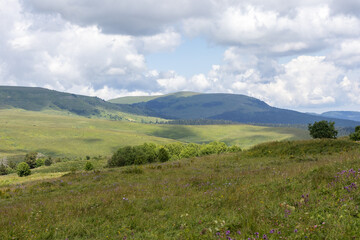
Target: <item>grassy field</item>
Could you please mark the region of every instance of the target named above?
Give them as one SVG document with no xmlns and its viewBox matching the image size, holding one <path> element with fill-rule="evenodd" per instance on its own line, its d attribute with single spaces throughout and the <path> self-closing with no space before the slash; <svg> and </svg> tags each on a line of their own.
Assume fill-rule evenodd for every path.
<svg viewBox="0 0 360 240">
<path fill-rule="evenodd" d="M 103 119 L 91 119 L 83 117 L 61 115 L 38 112 L 33 112 L 21 110 L 0 110 L 0 157 L 15 155 L 23 155 L 27 152 L 32 151 L 37 151 L 46 154 L 56 156 L 83 157 L 87 155 L 94 156 L 103 155 L 110 156 L 118 147 L 126 145 L 137 145 L 147 142 L 153 142 L 159 144 L 163 144 L 176 141 L 201 143 L 213 141 L 223 141 L 229 144 L 237 144 L 243 148 L 247 148 L 261 142 L 276 140 L 295 139 L 304 139 L 308 138 L 306 131 L 288 128 L 274 128 L 245 125 L 241 125 L 183 126 L 133 123 L 128 121 L 111 121 Z"/>
<path fill-rule="evenodd" d="M 91 160 L 96 166 L 95 171 L 91 172 L 80 171 L 68 173 L 62 163 L 37 169 L 33 179 L 26 177 L 24 181 L 0 185 L 0 239 L 249 239 L 360 239 L 360 214 L 359 210 L 360 196 L 359 182 L 360 174 L 360 144 L 343 140 L 311 140 L 302 141 L 263 144 L 238 154 L 213 155 L 205 157 L 188 159 L 165 163 L 109 169 L 102 168 L 105 160 Z M 84 162 L 70 161 L 66 164 L 82 169 Z M 62 176 L 51 176 L 53 171 L 63 171 Z M 39 180 L 36 175 L 50 177 L 44 180 Z M 13 176 L 0 177 L 3 180 Z"/>
</svg>

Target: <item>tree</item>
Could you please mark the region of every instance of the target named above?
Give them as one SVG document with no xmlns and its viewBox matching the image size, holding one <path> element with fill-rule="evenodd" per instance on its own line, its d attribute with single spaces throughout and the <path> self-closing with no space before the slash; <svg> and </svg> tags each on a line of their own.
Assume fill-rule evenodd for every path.
<svg viewBox="0 0 360 240">
<path fill-rule="evenodd" d="M 2 162 L 0 165 L 0 175 L 7 175 L 8 173 L 8 171 L 6 167 Z"/>
<path fill-rule="evenodd" d="M 29 152 L 31 153 L 27 153 L 25 157 L 25 161 L 31 169 L 36 167 L 36 164 L 37 152 Z"/>
<path fill-rule="evenodd" d="M 94 167 L 92 163 L 88 161 L 88 163 L 87 161 L 84 168 L 87 172 L 88 171 L 94 170 Z"/>
<path fill-rule="evenodd" d="M 315 122 L 313 125 L 311 124 L 308 125 L 308 129 L 311 137 L 316 138 L 333 138 L 335 139 L 338 133 L 334 126 L 335 122 L 330 122 L 323 120 L 324 121 Z"/>
<path fill-rule="evenodd" d="M 160 162 L 164 162 L 168 161 L 170 157 L 169 158 L 169 154 L 168 152 L 165 148 L 161 147 L 163 148 L 160 148 L 158 154 L 158 158 Z"/>
<path fill-rule="evenodd" d="M 31 174 L 31 171 L 29 166 L 26 162 L 22 162 L 18 164 L 17 168 L 17 172 L 18 176 L 23 177 L 23 176 L 27 176 Z"/>
<path fill-rule="evenodd" d="M 350 139 L 356 141 L 360 141 L 360 126 L 358 126 L 355 128 L 355 132 L 349 135 Z"/>
</svg>

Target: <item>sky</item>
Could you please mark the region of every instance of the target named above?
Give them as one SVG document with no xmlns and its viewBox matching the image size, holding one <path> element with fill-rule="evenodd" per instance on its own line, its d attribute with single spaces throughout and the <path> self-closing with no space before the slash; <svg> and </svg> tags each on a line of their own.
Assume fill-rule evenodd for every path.
<svg viewBox="0 0 360 240">
<path fill-rule="evenodd" d="M 243 94 L 260 99 L 273 106 L 307 112 L 320 112 L 334 110 L 360 111 L 360 1 L 348 0 L 241 0 L 120 0 L 63 0 L 59 1 L 39 0 L 0 0 L 0 85 L 43 87 L 55 90 L 99 97 L 106 100 L 123 96 L 150 95 L 165 94 L 178 91 L 192 91 L 206 93 L 228 93 Z"/>
</svg>

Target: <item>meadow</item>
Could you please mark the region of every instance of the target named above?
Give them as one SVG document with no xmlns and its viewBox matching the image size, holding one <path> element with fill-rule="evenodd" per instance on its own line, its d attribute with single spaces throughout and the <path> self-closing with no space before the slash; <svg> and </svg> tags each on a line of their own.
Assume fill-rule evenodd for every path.
<svg viewBox="0 0 360 240">
<path fill-rule="evenodd" d="M 117 148 L 127 145 L 139 145 L 146 142 L 151 142 L 159 144 L 169 143 L 178 141 L 185 142 L 205 143 L 213 141 L 221 141 L 231 145 L 237 144 L 242 148 L 247 148 L 261 142 L 290 139 L 305 139 L 309 137 L 306 131 L 292 128 L 276 128 L 245 125 L 222 125 L 200 126 L 190 126 L 151 124 L 145 124 L 128 121 L 112 121 L 104 119 L 92 119 L 84 117 L 74 116 L 69 116 L 62 112 L 36 112 L 14 109 L 4 109 L 0 111 L 0 157 L 9 156 L 24 155 L 28 152 L 33 151 L 44 153 L 46 155 L 67 157 L 102 156 L 108 156 L 115 152 Z"/>
<path fill-rule="evenodd" d="M 95 170 L 90 172 L 81 171 L 86 161 L 73 161 L 57 163 L 49 167 L 44 166 L 34 170 L 34 175 L 59 174 L 42 180 L 25 177 L 23 182 L 4 183 L 0 185 L 0 239 L 7 239 L 255 239 L 359 239 L 360 225 L 359 210 L 360 144 L 345 139 L 327 140 L 287 141 L 262 144 L 243 152 L 230 154 L 214 155 L 168 162 L 108 169 L 104 167 L 107 159 L 90 159 L 95 166 Z M 3 180 L 13 175 L 0 177 Z"/>
</svg>

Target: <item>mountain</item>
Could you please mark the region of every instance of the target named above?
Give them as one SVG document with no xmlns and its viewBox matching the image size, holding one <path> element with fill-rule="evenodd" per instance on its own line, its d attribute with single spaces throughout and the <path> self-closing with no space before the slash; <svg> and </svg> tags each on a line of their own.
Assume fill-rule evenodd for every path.
<svg viewBox="0 0 360 240">
<path fill-rule="evenodd" d="M 267 124 L 300 124 L 302 125 L 322 120 L 335 121 L 337 126 L 345 127 L 353 127 L 360 124 L 360 122 L 336 119 L 323 116 L 316 116 L 295 111 L 272 107 L 261 100 L 243 95 L 235 94 L 185 94 L 179 93 L 161 96 L 157 96 L 155 99 L 143 101 L 131 104 L 121 104 L 122 111 L 170 119 L 206 119 L 225 120 L 244 123 Z"/>
<path fill-rule="evenodd" d="M 200 94 L 201 93 L 189 92 L 183 91 L 185 92 L 180 92 L 164 95 L 146 96 L 130 96 L 122 97 L 114 99 L 109 100 L 109 102 L 119 104 L 132 104 L 137 103 L 146 102 L 159 98 L 167 96 L 184 97 L 196 95 Z"/>
<path fill-rule="evenodd" d="M 356 121 L 360 121 L 360 112 L 352 111 L 328 111 L 330 112 L 325 112 L 320 115 L 326 117 L 341 119 L 344 119 Z"/>
<path fill-rule="evenodd" d="M 114 111 L 112 112 L 120 111 L 120 107 L 118 105 L 110 103 L 96 97 L 91 97 L 55 91 L 42 88 L 24 87 L 0 86 L 0 108 L 4 109 L 9 108 L 18 108 L 33 111 L 52 110 L 63 111 L 67 111 L 78 115 L 85 116 L 100 115 L 104 111 Z"/>
</svg>

